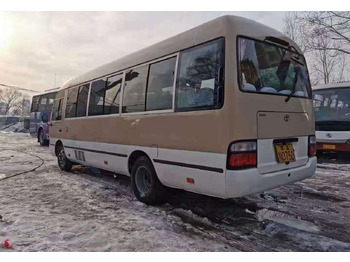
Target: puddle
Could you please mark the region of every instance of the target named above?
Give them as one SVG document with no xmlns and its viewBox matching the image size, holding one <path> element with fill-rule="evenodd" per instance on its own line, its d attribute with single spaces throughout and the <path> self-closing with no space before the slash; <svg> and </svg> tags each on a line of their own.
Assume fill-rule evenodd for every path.
<svg viewBox="0 0 350 262">
<path fill-rule="evenodd" d="M 257 217 L 259 221 L 268 220 L 270 220 L 277 223 L 300 230 L 309 232 L 314 233 L 316 233 L 320 231 L 319 227 L 318 227 L 313 223 L 308 221 L 302 220 L 294 216 L 280 212 L 266 209 L 263 209 L 256 212 Z"/>
</svg>

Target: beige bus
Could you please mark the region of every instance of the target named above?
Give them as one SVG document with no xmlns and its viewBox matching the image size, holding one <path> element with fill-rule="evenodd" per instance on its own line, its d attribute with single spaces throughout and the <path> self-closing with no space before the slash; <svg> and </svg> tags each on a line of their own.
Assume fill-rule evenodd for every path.
<svg viewBox="0 0 350 262">
<path fill-rule="evenodd" d="M 166 187 L 178 188 L 197 193 L 223 198 L 232 198 L 252 194 L 307 178 L 313 175 L 316 170 L 314 117 L 310 84 L 306 63 L 301 51 L 295 43 L 279 32 L 261 24 L 241 17 L 223 16 L 137 52 L 102 66 L 70 80 L 62 86 L 55 99 L 50 130 L 50 152 L 58 158 L 58 165 L 63 170 L 69 171 L 74 164 L 82 164 L 130 176 L 133 190 L 138 200 L 148 204 L 162 202 Z"/>
</svg>

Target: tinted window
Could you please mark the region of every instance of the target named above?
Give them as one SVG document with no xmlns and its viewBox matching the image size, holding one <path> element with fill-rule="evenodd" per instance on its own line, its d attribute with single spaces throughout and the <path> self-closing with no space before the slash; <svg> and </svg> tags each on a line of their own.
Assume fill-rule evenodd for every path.
<svg viewBox="0 0 350 262">
<path fill-rule="evenodd" d="M 294 52 L 278 46 L 264 42 L 252 40 L 251 39 L 239 38 L 238 42 L 239 46 L 239 50 L 238 54 L 239 60 L 239 77 L 240 87 L 242 91 L 275 94 L 290 96 L 291 92 L 293 96 L 304 97 L 308 97 L 311 92 L 308 73 L 305 60 L 303 56 Z"/>
<path fill-rule="evenodd" d="M 224 49 L 224 39 L 219 39 L 181 52 L 179 63 L 179 70 L 176 89 L 176 108 L 180 110 L 190 110 L 216 108 L 220 107 L 222 103 L 223 85 Z"/>
<path fill-rule="evenodd" d="M 112 114 L 119 113 L 120 98 L 121 94 L 121 89 L 123 77 L 123 74 L 118 74 L 107 79 L 107 83 L 105 95 L 104 114 Z"/>
<path fill-rule="evenodd" d="M 89 84 L 85 84 L 87 85 L 80 86 L 79 89 L 77 106 L 77 110 L 76 115 L 77 117 L 86 116 L 87 103 L 89 88 Z"/>
<path fill-rule="evenodd" d="M 65 114 L 65 118 L 69 118 L 77 116 L 76 115 L 77 98 L 78 94 L 78 87 L 73 87 L 75 88 L 68 89 L 68 92 L 66 105 Z"/>
<path fill-rule="evenodd" d="M 106 83 L 105 79 L 101 79 L 92 83 L 91 90 L 88 115 L 90 116 L 103 114 L 104 98 L 105 89 Z"/>
<path fill-rule="evenodd" d="M 145 94 L 147 77 L 148 69 L 148 65 L 144 66 L 128 71 L 126 74 L 124 91 L 123 100 L 123 106 L 122 111 L 123 113 L 134 112 L 138 112 L 145 111 Z"/>
<path fill-rule="evenodd" d="M 148 81 L 146 100 L 146 110 L 155 110 L 170 109 L 172 108 L 174 76 L 175 67 L 176 61 L 176 57 L 174 57 L 151 65 L 149 74 Z"/>
<path fill-rule="evenodd" d="M 61 120 L 62 118 L 62 107 L 63 99 L 56 99 L 54 102 L 53 106 L 52 115 L 52 120 Z"/>
<path fill-rule="evenodd" d="M 40 112 L 45 111 L 47 100 L 47 95 L 42 95 L 40 98 L 39 103 L 39 107 L 38 109 Z"/>
<path fill-rule="evenodd" d="M 56 91 L 55 93 L 53 93 L 47 94 L 47 101 L 48 99 L 46 106 L 46 110 L 49 111 L 52 109 L 53 104 L 55 97 L 57 93 Z"/>
<path fill-rule="evenodd" d="M 40 96 L 33 96 L 32 101 L 31 113 L 32 112 L 37 112 L 38 110 L 39 104 L 39 100 Z"/>
</svg>

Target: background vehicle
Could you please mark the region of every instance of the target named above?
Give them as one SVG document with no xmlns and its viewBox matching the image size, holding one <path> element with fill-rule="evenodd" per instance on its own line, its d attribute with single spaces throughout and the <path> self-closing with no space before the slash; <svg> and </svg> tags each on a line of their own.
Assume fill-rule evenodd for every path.
<svg viewBox="0 0 350 262">
<path fill-rule="evenodd" d="M 321 85 L 313 87 L 313 102 L 315 110 L 315 117 L 317 145 L 317 149 L 321 154 L 324 152 L 350 152 L 350 82 L 343 83 Z"/>
<path fill-rule="evenodd" d="M 48 123 L 50 119 L 53 102 L 59 88 L 47 90 L 40 94 L 33 96 L 32 100 L 30 120 L 30 134 L 35 137 L 37 137 L 38 141 L 41 146 L 48 145 L 49 141 L 49 127 Z"/>
<path fill-rule="evenodd" d="M 18 116 L 0 116 L 0 128 L 2 127 L 10 124 L 19 122 L 20 117 Z"/>
<path fill-rule="evenodd" d="M 262 191 L 312 176 L 316 169 L 314 121 L 310 83 L 304 57 L 295 43 L 277 31 L 248 19 L 232 16 L 224 16 L 140 51 L 105 65 L 66 82 L 57 93 L 53 107 L 50 147 L 51 153 L 57 156 L 59 167 L 67 171 L 76 163 L 88 165 L 131 176 L 131 180 L 135 195 L 140 201 L 151 204 L 161 201 L 165 186 L 178 188 L 202 194 L 224 198 L 238 197 Z"/>
</svg>

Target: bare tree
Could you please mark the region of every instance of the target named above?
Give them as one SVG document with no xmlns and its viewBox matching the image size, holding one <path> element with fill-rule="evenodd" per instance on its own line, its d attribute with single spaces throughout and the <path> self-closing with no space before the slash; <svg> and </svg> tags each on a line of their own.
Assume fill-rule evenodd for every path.
<svg viewBox="0 0 350 262">
<path fill-rule="evenodd" d="M 6 88 L 8 89 L 1 90 L 0 95 L 0 101 L 3 102 L 3 103 L 5 107 L 4 114 L 6 115 L 12 113 L 12 114 L 17 113 L 19 112 L 17 111 L 21 108 L 22 100 L 22 94 L 16 90 L 11 88 Z"/>
<path fill-rule="evenodd" d="M 302 22 L 301 24 L 301 21 L 297 12 L 288 12 L 284 18 L 283 21 L 284 24 L 282 30 L 285 35 L 286 35 L 295 42 L 297 43 L 297 44 L 304 53 L 307 52 L 307 48 L 304 42 L 304 27 Z"/>
<path fill-rule="evenodd" d="M 331 11 L 320 12 L 312 11 L 307 12 L 302 12 L 302 19 L 307 22 L 312 26 L 322 29 L 318 32 L 323 34 L 333 41 L 335 45 L 325 46 L 313 46 L 312 48 L 316 50 L 327 50 L 338 51 L 346 54 L 350 54 L 350 11 L 343 11 L 339 12 Z"/>
<path fill-rule="evenodd" d="M 317 21 L 321 20 L 321 17 L 325 17 L 325 12 L 289 12 L 284 19 L 284 23 L 283 32 L 298 44 L 299 46 L 304 52 L 309 65 L 310 77 L 312 85 L 315 85 L 319 83 L 328 83 L 336 81 L 343 81 L 345 76 L 346 60 L 344 56 L 345 52 L 341 52 L 343 43 L 334 39 L 334 33 L 321 24 L 316 22 Z"/>
</svg>

